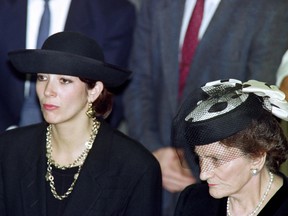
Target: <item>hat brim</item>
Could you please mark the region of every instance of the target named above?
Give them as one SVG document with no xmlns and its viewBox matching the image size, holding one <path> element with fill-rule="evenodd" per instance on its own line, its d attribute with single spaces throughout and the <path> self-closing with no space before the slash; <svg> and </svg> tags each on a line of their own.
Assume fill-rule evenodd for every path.
<svg viewBox="0 0 288 216">
<path fill-rule="evenodd" d="M 20 50 L 7 53 L 13 65 L 20 73 L 27 73 L 34 74 L 41 73 L 58 74 L 74 76 L 103 82 L 106 87 L 110 88 L 117 87 L 124 83 L 128 79 L 131 74 L 131 71 L 103 62 L 94 59 L 60 51 L 50 50 L 32 49 L 34 50 Z"/>
</svg>

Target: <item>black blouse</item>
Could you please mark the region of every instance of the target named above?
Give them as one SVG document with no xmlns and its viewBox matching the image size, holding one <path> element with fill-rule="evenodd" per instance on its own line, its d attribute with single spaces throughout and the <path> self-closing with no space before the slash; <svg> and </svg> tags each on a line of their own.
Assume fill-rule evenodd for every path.
<svg viewBox="0 0 288 216">
<path fill-rule="evenodd" d="M 182 192 L 179 198 L 175 212 L 175 216 L 226 216 L 227 197 L 219 199 L 216 199 L 210 196 L 209 191 L 208 185 L 203 183 L 204 184 L 197 184 L 189 186 Z M 277 174 L 283 177 L 283 184 L 282 186 L 269 201 L 257 216 L 288 216 L 288 184 L 287 177 L 282 174 Z"/>
<path fill-rule="evenodd" d="M 74 174 L 76 174 L 78 170 L 78 167 L 75 167 L 63 170 L 59 169 L 52 165 L 52 174 L 54 178 L 55 187 L 58 195 L 63 195 L 67 191 L 74 179 Z M 51 183 L 47 181 L 46 184 L 46 190 L 47 210 L 47 216 L 62 216 L 64 212 L 67 202 L 68 204 L 69 198 L 69 194 L 68 197 L 62 200 L 59 200 L 54 197 L 51 191 L 51 189 L 49 183 Z"/>
</svg>

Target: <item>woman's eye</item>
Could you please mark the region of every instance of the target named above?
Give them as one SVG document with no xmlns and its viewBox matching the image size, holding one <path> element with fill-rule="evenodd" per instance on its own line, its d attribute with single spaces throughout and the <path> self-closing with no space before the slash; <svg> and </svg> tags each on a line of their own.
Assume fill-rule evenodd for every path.
<svg viewBox="0 0 288 216">
<path fill-rule="evenodd" d="M 214 157 L 211 157 L 210 159 L 212 163 L 216 166 L 219 166 L 222 162 L 222 160 L 218 158 Z"/>
<path fill-rule="evenodd" d="M 60 80 L 62 84 L 68 84 L 72 82 L 71 80 L 63 78 L 60 79 L 62 80 Z"/>
<path fill-rule="evenodd" d="M 213 162 L 217 162 L 219 159 L 215 157 L 211 157 L 211 159 Z"/>
<path fill-rule="evenodd" d="M 47 77 L 43 76 L 45 75 L 38 74 L 37 77 L 38 82 L 39 81 L 43 81 L 47 80 Z"/>
</svg>

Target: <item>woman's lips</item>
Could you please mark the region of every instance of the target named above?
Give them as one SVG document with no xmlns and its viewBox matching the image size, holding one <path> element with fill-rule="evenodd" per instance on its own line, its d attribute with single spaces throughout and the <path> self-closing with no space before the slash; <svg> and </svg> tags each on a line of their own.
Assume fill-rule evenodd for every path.
<svg viewBox="0 0 288 216">
<path fill-rule="evenodd" d="M 52 111 L 53 110 L 58 109 L 58 106 L 50 104 L 43 104 L 43 108 L 46 110 Z"/>
</svg>

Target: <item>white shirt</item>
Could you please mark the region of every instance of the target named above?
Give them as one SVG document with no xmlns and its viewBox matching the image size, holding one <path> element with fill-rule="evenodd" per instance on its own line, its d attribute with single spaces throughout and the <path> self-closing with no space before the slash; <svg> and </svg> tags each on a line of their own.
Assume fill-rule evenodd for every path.
<svg viewBox="0 0 288 216">
<path fill-rule="evenodd" d="M 201 39 L 203 36 L 215 12 L 221 0 L 205 0 L 204 5 L 204 12 L 202 21 L 199 32 L 198 38 Z M 181 30 L 180 35 L 179 47 L 180 49 L 181 50 L 185 36 L 192 13 L 194 9 L 196 2 L 196 0 L 186 0 Z"/>
<path fill-rule="evenodd" d="M 26 41 L 26 48 L 29 49 L 35 49 L 36 47 L 37 39 L 38 35 L 38 31 L 42 14 L 44 9 L 44 0 L 28 0 L 27 14 L 27 18 Z M 51 17 L 50 26 L 50 31 L 49 35 L 51 35 L 57 32 L 63 31 L 64 29 L 68 13 L 71 1 L 72 0 L 49 0 L 49 5 Z"/>
</svg>

